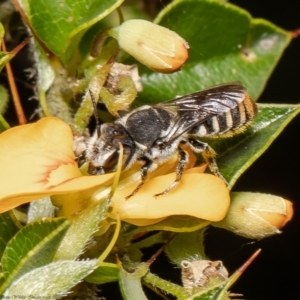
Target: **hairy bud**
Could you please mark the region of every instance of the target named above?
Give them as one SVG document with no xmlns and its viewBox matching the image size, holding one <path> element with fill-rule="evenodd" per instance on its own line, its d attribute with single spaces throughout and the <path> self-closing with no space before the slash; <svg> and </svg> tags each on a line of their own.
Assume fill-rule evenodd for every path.
<svg viewBox="0 0 300 300">
<path fill-rule="evenodd" d="M 239 235 L 254 239 L 260 239 L 271 235 L 280 233 L 280 229 L 289 221 L 290 221 L 293 215 L 293 207 L 291 202 L 277 196 L 258 193 L 241 192 L 241 193 L 231 193 L 232 203 L 226 216 L 221 222 L 212 223 L 213 226 L 220 227 L 231 231 Z"/>
<path fill-rule="evenodd" d="M 175 32 L 166 28 L 144 20 L 135 20 L 129 20 L 114 28 L 109 31 L 110 35 L 117 39 L 121 48 L 150 69 L 165 73 L 170 73 L 180 69 L 187 59 L 188 57 L 188 45 L 186 41 Z"/>
</svg>

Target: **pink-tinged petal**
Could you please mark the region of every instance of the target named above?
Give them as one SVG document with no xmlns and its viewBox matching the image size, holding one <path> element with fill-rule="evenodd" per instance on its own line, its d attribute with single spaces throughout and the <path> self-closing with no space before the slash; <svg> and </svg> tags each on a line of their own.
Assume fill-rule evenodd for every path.
<svg viewBox="0 0 300 300">
<path fill-rule="evenodd" d="M 48 195 L 60 194 L 82 190 L 95 186 L 107 183 L 113 178 L 114 174 L 109 174 L 102 176 L 82 176 L 78 168 L 73 151 L 73 137 L 70 127 L 60 119 L 52 117 L 46 117 L 35 123 L 15 127 L 6 131 L 0 135 L 0 212 L 6 211 L 27 202 L 35 200 Z"/>
<path fill-rule="evenodd" d="M 151 179 L 146 183 L 136 195 L 126 200 L 125 197 L 131 193 L 135 186 L 131 186 L 123 189 L 116 192 L 112 204 L 112 210 L 110 216 L 113 217 L 118 214 L 122 220 L 137 225 L 148 225 L 156 223 L 169 216 L 176 215 L 187 215 L 211 221 L 222 220 L 225 216 L 230 204 L 229 192 L 222 180 L 215 176 L 208 174 L 199 173 L 196 167 L 196 170 L 192 169 L 185 172 L 178 186 L 168 194 L 155 198 L 154 195 L 166 189 L 173 181 L 175 177 L 175 173 L 168 174 Z"/>
<path fill-rule="evenodd" d="M 34 191 L 38 189 L 45 189 L 51 187 L 51 173 L 56 171 L 62 166 L 68 165 L 71 169 L 71 173 L 68 179 L 80 176 L 81 175 L 76 165 L 74 153 L 72 151 L 72 134 L 69 126 L 59 119 L 50 117 L 42 119 L 36 123 L 25 125 L 15 127 L 6 131 L 0 135 L 0 167 L 1 171 L 0 178 L 1 185 L 0 198 L 20 192 L 25 192 Z"/>
<path fill-rule="evenodd" d="M 114 177 L 114 173 L 97 176 L 85 176 L 74 178 L 66 182 L 60 184 L 51 188 L 44 190 L 41 189 L 36 191 L 25 192 L 12 194 L 7 196 L 0 199 L 0 213 L 7 211 L 16 207 L 22 204 L 30 202 L 47 196 L 65 194 L 86 190 L 93 187 L 100 186 L 110 186 Z"/>
</svg>

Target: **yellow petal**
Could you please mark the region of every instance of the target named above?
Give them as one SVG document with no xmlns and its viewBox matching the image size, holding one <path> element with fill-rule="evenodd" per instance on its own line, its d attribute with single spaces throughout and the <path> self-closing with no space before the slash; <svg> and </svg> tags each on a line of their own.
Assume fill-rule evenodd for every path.
<svg viewBox="0 0 300 300">
<path fill-rule="evenodd" d="M 73 137 L 70 127 L 60 119 L 52 117 L 46 117 L 35 123 L 15 127 L 6 131 L 0 135 L 0 182 L 1 186 L 0 193 L 0 212 L 6 211 L 24 203 L 35 200 L 48 195 L 59 194 L 85 189 L 108 182 L 113 178 L 114 174 L 109 174 L 102 176 L 82 176 L 78 168 L 73 151 Z"/>
<path fill-rule="evenodd" d="M 280 229 L 283 227 L 292 219 L 293 215 L 293 203 L 287 200 L 283 199 L 283 203 L 282 204 L 284 208 L 284 211 L 280 212 L 271 213 L 268 211 L 256 211 L 256 215 L 258 215 L 262 218 L 267 222 L 276 228 Z"/>
<path fill-rule="evenodd" d="M 69 126 L 62 121 L 56 118 L 45 118 L 36 123 L 15 127 L 6 131 L 0 135 L 0 166 L 1 170 L 0 179 L 1 185 L 0 198 L 10 194 L 17 193 L 20 191 L 33 191 L 37 189 L 44 188 L 52 184 L 49 180 L 52 171 L 56 171 L 61 165 L 68 165 L 73 166 L 74 175 L 71 177 L 77 177 L 81 175 L 76 167 L 75 157 L 72 151 L 72 135 Z"/>
<path fill-rule="evenodd" d="M 146 183 L 136 195 L 127 200 L 125 199 L 133 190 L 136 186 L 132 186 L 123 189 L 116 192 L 112 204 L 111 218 L 119 214 L 121 220 L 137 225 L 149 225 L 161 221 L 162 219 L 172 215 L 185 215 L 192 216 L 206 220 L 215 221 L 223 219 L 226 214 L 229 207 L 230 200 L 228 191 L 222 180 L 215 176 L 208 174 L 198 173 L 196 168 L 187 171 L 183 176 L 179 184 L 174 190 L 167 194 L 156 198 L 153 195 L 163 191 L 175 180 L 175 173 L 173 173 L 151 179 Z"/>
</svg>

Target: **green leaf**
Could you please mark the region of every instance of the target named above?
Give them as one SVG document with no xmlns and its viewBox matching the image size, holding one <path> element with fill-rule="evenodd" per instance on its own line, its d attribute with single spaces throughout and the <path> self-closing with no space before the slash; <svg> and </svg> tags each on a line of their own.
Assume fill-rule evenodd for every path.
<svg viewBox="0 0 300 300">
<path fill-rule="evenodd" d="M 173 283 L 167 280 L 165 280 L 155 275 L 150 272 L 149 272 L 144 276 L 143 281 L 165 292 L 165 293 L 174 295 L 178 300 L 186 300 L 190 294 L 189 290 L 183 287 Z"/>
<path fill-rule="evenodd" d="M 63 0 L 65 1 L 55 0 L 49 1 L 37 0 L 33 1 L 23 0 L 23 5 L 26 9 L 27 15 L 33 29 L 36 34 L 45 44 L 48 48 L 64 62 L 68 62 L 77 51 L 80 40 L 84 33 L 94 24 L 102 19 L 118 7 L 124 0 L 108 0 L 104 1 L 90 0 Z"/>
<path fill-rule="evenodd" d="M 100 284 L 118 281 L 119 268 L 118 268 L 116 264 L 108 263 L 102 263 L 100 267 L 98 267 L 95 271 L 85 278 L 86 281 L 91 283 Z"/>
<path fill-rule="evenodd" d="M 9 124 L 7 122 L 1 114 L 0 115 L 0 133 L 10 128 Z"/>
<path fill-rule="evenodd" d="M 207 259 L 204 250 L 204 235 L 205 229 L 201 229 L 193 232 L 189 232 L 179 233 L 170 243 L 166 249 L 166 253 L 170 260 L 174 263 L 180 266 L 183 260 L 196 260 Z"/>
<path fill-rule="evenodd" d="M 28 225 L 18 232 L 9 242 L 3 254 L 2 261 L 2 266 L 5 278 L 5 282 L 0 289 L 0 294 L 15 281 L 23 275 L 34 269 L 45 265 L 51 262 L 64 234 L 65 234 L 69 226 L 69 221 L 65 219 L 54 219 L 50 220 L 46 220 L 41 222 L 35 222 Z"/>
<path fill-rule="evenodd" d="M 141 232 L 161 230 L 175 232 L 191 232 L 205 227 L 211 223 L 208 221 L 199 219 L 194 217 L 186 216 L 171 216 L 158 223 L 148 226 L 134 227 L 136 226 L 126 226 L 126 231 L 123 233 L 125 237 L 129 236 L 133 236 L 138 233 Z"/>
<path fill-rule="evenodd" d="M 32 49 L 35 54 L 35 68 L 36 68 L 39 75 L 37 78 L 37 84 L 39 91 L 47 91 L 52 84 L 55 79 L 55 73 L 52 65 L 49 58 L 40 45 L 33 39 L 31 43 L 31 45 Z M 60 76 L 61 78 L 61 73 Z"/>
<path fill-rule="evenodd" d="M 105 218 L 105 214 L 108 207 L 106 200 L 102 202 L 95 206 L 90 207 L 82 213 L 72 220 L 72 223 L 59 248 L 55 255 L 54 260 L 75 259 L 82 253 L 91 237 L 99 228 L 99 222 Z"/>
<path fill-rule="evenodd" d="M 15 49 L 10 52 L 1 52 L 0 50 L 0 72 L 6 64 L 6 63 L 10 61 L 20 49 L 18 45 Z M 4 37 L 5 32 L 2 23 L 0 23 L 0 49 L 2 49 L 1 44 L 2 40 Z M 2 113 L 0 109 L 0 114 Z M 22 46 L 21 47 L 22 49 Z M 1 102 L 1 99 L 0 101 Z M 0 105 L 1 107 L 1 104 Z"/>
<path fill-rule="evenodd" d="M 211 287 L 190 297 L 187 299 L 185 300 L 229 300 L 229 298 L 227 294 L 227 290 L 223 288 L 227 286 L 225 285 L 227 284 L 223 283 L 216 286 Z"/>
<path fill-rule="evenodd" d="M 218 154 L 217 159 L 217 163 L 222 174 L 229 183 L 229 188 L 231 188 L 239 177 L 258 157 L 262 155 L 274 140 L 294 117 L 300 112 L 300 105 L 259 104 L 259 111 L 252 124 L 243 134 L 237 134 L 231 138 L 210 140 L 206 139 L 213 148 Z"/>
<path fill-rule="evenodd" d="M 14 55 L 7 52 L 0 52 L 0 72 L 6 64 L 8 62 L 14 57 Z"/>
<path fill-rule="evenodd" d="M 11 211 L 0 214 L 0 260 L 2 256 L 7 244 L 12 237 L 19 231 L 20 227 L 20 225 L 13 215 L 12 211 Z"/>
<path fill-rule="evenodd" d="M 142 288 L 141 279 L 147 272 L 148 270 L 148 265 L 142 262 L 134 272 L 130 273 L 126 272 L 122 267 L 120 267 L 119 274 L 119 283 L 120 287 L 124 300 L 147 300 L 147 297 L 146 297 Z"/>
<path fill-rule="evenodd" d="M 0 133 L 5 130 L 10 128 L 9 124 L 6 121 L 3 117 L 2 115 L 5 113 L 9 100 L 9 96 L 7 91 L 1 84 L 0 87 Z M 1 26 L 0 28 L 1 31 Z M 1 39 L 1 35 L 0 37 Z M 1 25 L 1 22 L 0 24 Z"/>
<path fill-rule="evenodd" d="M 0 21 L 0 38 L 1 40 L 4 36 L 5 32 L 4 27 Z M 0 45 L 1 47 L 1 42 L 3 41 L 0 41 Z"/>
<path fill-rule="evenodd" d="M 163 231 L 157 231 L 159 232 L 150 235 L 137 242 L 131 243 L 131 244 L 127 246 L 128 251 L 132 250 L 133 252 L 138 251 L 139 253 L 139 249 L 150 247 L 154 245 L 155 244 L 163 244 L 169 242 L 174 235 L 175 234 L 170 234 L 169 232 Z"/>
<path fill-rule="evenodd" d="M 139 98 L 139 102 L 155 103 L 174 98 L 178 95 L 183 95 L 200 90 L 213 85 L 236 80 L 241 81 L 248 89 L 251 96 L 255 99 L 261 94 L 268 78 L 273 70 L 284 50 L 288 45 L 291 39 L 291 34 L 265 20 L 251 18 L 248 12 L 231 4 L 214 0 L 181 0 L 173 2 L 164 9 L 156 20 L 159 24 L 177 32 L 189 43 L 190 49 L 189 59 L 181 71 L 173 74 L 165 74 L 155 73 L 142 67 L 143 92 Z"/>
<path fill-rule="evenodd" d="M 93 271 L 96 266 L 97 260 L 91 260 L 89 261 L 62 261 L 54 262 L 42 267 L 35 269 L 24 275 L 13 283 L 7 290 L 3 296 L 12 299 L 17 295 L 21 295 L 23 299 L 56 299 L 60 298 L 68 293 L 69 289 L 81 281 L 85 277 Z"/>
<path fill-rule="evenodd" d="M 45 197 L 30 203 L 29 206 L 27 214 L 27 223 L 30 223 L 40 219 L 54 217 L 56 209 L 55 206 L 53 206 L 51 201 L 49 197 Z"/>
<path fill-rule="evenodd" d="M 6 110 L 8 104 L 9 98 L 9 96 L 7 91 L 1 84 L 0 87 L 0 114 L 4 114 Z"/>
</svg>

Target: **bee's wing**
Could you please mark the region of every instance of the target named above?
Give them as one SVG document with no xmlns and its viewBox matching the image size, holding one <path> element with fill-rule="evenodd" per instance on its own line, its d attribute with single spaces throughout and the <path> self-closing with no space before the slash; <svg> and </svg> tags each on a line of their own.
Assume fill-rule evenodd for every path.
<svg viewBox="0 0 300 300">
<path fill-rule="evenodd" d="M 174 107 L 178 111 L 193 111 L 197 110 L 206 111 L 212 114 L 217 114 L 225 112 L 236 107 L 238 103 L 242 102 L 245 97 L 246 91 L 245 87 L 239 82 L 232 82 L 228 83 L 217 85 L 201 91 L 197 92 L 184 96 L 178 97 L 174 99 L 160 104 L 162 106 L 166 108 L 169 107 Z"/>
<path fill-rule="evenodd" d="M 234 108 L 245 99 L 246 92 L 245 87 L 239 82 L 232 82 L 214 86 L 207 89 L 184 96 L 162 103 L 158 105 L 164 108 L 164 109 L 172 111 L 176 115 L 174 125 L 167 135 L 164 139 L 165 143 L 170 143 L 175 139 L 188 131 L 192 128 L 201 124 L 213 116 L 216 115 L 225 113 Z"/>
</svg>

